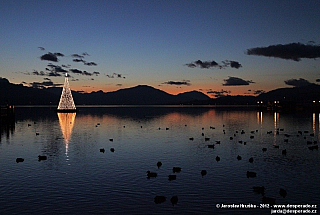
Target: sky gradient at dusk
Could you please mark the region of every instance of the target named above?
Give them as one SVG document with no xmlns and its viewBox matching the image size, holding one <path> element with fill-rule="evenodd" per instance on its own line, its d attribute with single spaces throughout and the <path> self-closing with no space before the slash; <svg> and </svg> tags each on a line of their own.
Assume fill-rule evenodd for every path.
<svg viewBox="0 0 320 215">
<path fill-rule="evenodd" d="M 22 83 L 27 86 L 58 86 L 64 82 L 63 71 L 69 71 L 71 89 L 88 92 L 101 90 L 107 92 L 139 85 L 149 85 L 173 94 L 195 90 L 205 93 L 210 96 L 225 94 L 253 95 L 255 92 L 266 91 L 282 87 L 296 86 L 306 83 L 318 83 L 320 76 L 319 50 L 320 20 L 320 1 L 300 1 L 296 0 L 284 1 L 139 1 L 11 1 L 2 0 L 0 4 L 0 69 L 2 78 L 7 78 L 10 82 L 18 84 Z M 287 50 L 291 50 L 288 56 Z"/>
</svg>

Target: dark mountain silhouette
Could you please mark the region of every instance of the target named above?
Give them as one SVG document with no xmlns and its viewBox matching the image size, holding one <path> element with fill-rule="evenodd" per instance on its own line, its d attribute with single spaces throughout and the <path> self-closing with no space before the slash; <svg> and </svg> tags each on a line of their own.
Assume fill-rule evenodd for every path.
<svg viewBox="0 0 320 215">
<path fill-rule="evenodd" d="M 130 88 L 122 89 L 112 92 L 106 92 L 100 91 L 88 93 L 83 93 L 72 91 L 75 103 L 78 105 L 86 104 L 84 105 L 155 105 L 178 104 L 195 101 L 196 100 L 208 100 L 211 98 L 202 93 L 195 91 L 183 93 L 177 95 L 173 95 L 146 85 L 141 85 Z M 1 78 L 0 81 L 0 101 L 2 105 L 7 103 L 17 105 L 57 105 L 59 101 L 62 90 L 62 87 L 55 87 L 40 89 L 24 86 L 21 84 L 12 84 L 6 79 Z"/>
<path fill-rule="evenodd" d="M 88 93 L 78 92 L 74 91 L 72 92 L 76 105 L 165 105 L 174 104 L 225 105 L 256 105 L 258 101 L 264 101 L 264 105 L 268 102 L 278 101 L 296 104 L 297 103 L 309 103 L 313 101 L 320 101 L 320 85 L 314 84 L 309 84 L 311 85 L 301 87 L 285 88 L 276 89 L 259 95 L 260 96 L 226 96 L 213 99 L 198 91 L 185 92 L 177 95 L 173 95 L 147 85 L 140 85 L 111 92 L 106 92 L 100 91 Z M 40 89 L 24 86 L 21 84 L 13 84 L 4 78 L 0 78 L 0 104 L 3 105 L 7 103 L 17 105 L 58 105 L 62 89 L 61 87 L 55 87 Z"/>
<path fill-rule="evenodd" d="M 286 101 L 289 102 L 302 102 L 311 101 L 315 100 L 320 101 L 320 85 L 314 84 L 310 84 L 310 85 L 298 87 L 288 88 L 281 88 L 269 91 L 269 92 L 261 94 L 257 97 L 258 100 L 267 101 L 272 101 L 276 100 L 282 102 Z"/>
</svg>

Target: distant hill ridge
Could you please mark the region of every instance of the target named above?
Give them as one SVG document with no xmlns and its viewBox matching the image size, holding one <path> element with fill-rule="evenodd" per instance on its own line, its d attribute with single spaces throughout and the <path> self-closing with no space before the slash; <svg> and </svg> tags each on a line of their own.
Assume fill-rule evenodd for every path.
<svg viewBox="0 0 320 215">
<path fill-rule="evenodd" d="M 76 92 L 72 92 L 76 105 L 158 105 L 181 104 L 201 104 L 205 105 L 209 104 L 224 105 L 240 105 L 249 104 L 253 105 L 257 103 L 257 101 L 274 101 L 272 100 L 299 102 L 317 100 L 315 101 L 320 101 L 320 85 L 314 84 L 302 87 L 284 88 L 280 88 L 255 96 L 226 96 L 213 99 L 201 92 L 197 91 L 186 92 L 175 95 L 173 95 L 163 91 L 147 85 L 139 85 L 134 87 L 121 89 L 111 92 L 98 91 L 89 93 Z M 0 104 L 3 105 L 7 103 L 17 105 L 57 105 L 59 101 L 62 90 L 62 87 L 55 87 L 40 89 L 24 86 L 21 84 L 13 84 L 4 78 L 0 78 Z"/>
</svg>

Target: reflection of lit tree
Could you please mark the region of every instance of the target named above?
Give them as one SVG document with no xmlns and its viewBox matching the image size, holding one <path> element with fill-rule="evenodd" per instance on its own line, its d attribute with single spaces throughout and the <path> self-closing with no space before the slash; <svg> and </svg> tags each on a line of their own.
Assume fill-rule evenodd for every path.
<svg viewBox="0 0 320 215">
<path fill-rule="evenodd" d="M 59 112 L 75 112 L 76 110 L 76 109 L 72 95 L 69 85 L 68 78 L 68 76 L 66 72 L 65 80 L 62 92 L 59 103 L 57 110 Z"/>
<path fill-rule="evenodd" d="M 68 144 L 70 140 L 75 119 L 76 115 L 76 113 L 58 113 L 58 116 L 61 129 L 65 141 L 66 147 L 66 154 L 68 151 Z"/>
</svg>

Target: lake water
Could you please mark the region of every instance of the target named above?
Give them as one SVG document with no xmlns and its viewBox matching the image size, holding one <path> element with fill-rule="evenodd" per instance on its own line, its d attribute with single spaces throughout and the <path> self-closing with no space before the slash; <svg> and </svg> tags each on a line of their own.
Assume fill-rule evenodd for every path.
<svg viewBox="0 0 320 215">
<path fill-rule="evenodd" d="M 7 214 L 232 214 L 270 214 L 270 209 L 217 209 L 216 204 L 251 204 L 259 206 L 262 202 L 262 194 L 253 192 L 253 186 L 265 186 L 265 196 L 275 198 L 276 204 L 319 204 L 320 196 L 320 154 L 318 149 L 310 150 L 310 146 L 319 145 L 319 113 L 296 113 L 258 112 L 252 109 L 241 109 L 170 107 L 122 107 L 80 108 L 76 114 L 66 113 L 57 114 L 54 108 L 34 108 L 16 108 L 15 122 L 10 126 L 2 126 L 0 148 L 0 214 Z M 157 195 L 166 197 L 166 201 L 160 204 L 155 204 L 154 199 Z M 146 171 L 157 172 L 157 177 L 148 179 Z M 172 205 L 170 200 L 173 195 L 178 197 L 178 204 Z M 247 177 L 247 171 L 257 172 L 256 178 Z M 279 194 L 280 187 L 288 192 L 285 198 Z M 38 161 L 38 155 L 47 155 L 47 160 Z M 172 167 L 181 167 L 181 172 L 173 173 Z M 176 174 L 176 180 L 168 180 L 169 174 Z M 16 158 L 24 158 L 24 162 L 16 163 Z M 201 176 L 201 170 L 206 170 L 208 174 Z M 162 167 L 157 167 L 157 161 L 162 161 Z M 215 144 L 214 149 L 207 147 L 211 144 Z M 285 148 L 287 155 L 281 154 Z M 237 160 L 239 154 L 243 159 Z M 218 155 L 221 161 L 215 160 Z M 251 156 L 254 161 L 249 163 Z M 105 152 L 99 152 L 104 147 Z M 114 152 L 109 151 L 114 147 Z"/>
</svg>

